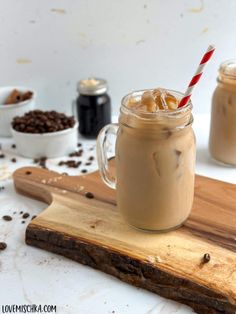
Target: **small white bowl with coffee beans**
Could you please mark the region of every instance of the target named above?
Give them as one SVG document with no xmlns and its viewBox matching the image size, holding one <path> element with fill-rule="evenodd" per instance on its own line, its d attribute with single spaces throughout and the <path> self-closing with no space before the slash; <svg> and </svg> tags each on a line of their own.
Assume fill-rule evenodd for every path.
<svg viewBox="0 0 236 314">
<path fill-rule="evenodd" d="M 6 86 L 4 87 L 0 87 L 0 136 L 8 137 L 12 137 L 11 128 L 11 122 L 14 117 L 18 115 L 21 115 L 30 110 L 34 110 L 35 103 L 36 93 L 29 88 L 25 87 L 17 86 L 18 87 L 10 86 Z"/>
<path fill-rule="evenodd" d="M 77 145 L 78 128 L 78 124 L 73 116 L 69 116 L 55 111 L 50 111 L 34 110 L 26 113 L 22 116 L 15 117 L 12 122 L 12 132 L 18 151 L 18 153 L 25 157 L 32 158 L 39 158 L 43 156 L 49 158 L 55 158 L 64 156 L 75 150 Z"/>
</svg>

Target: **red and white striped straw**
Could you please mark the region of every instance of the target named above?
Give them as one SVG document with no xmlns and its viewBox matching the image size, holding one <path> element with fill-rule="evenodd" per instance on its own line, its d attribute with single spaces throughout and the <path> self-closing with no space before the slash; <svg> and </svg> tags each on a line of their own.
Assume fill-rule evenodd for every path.
<svg viewBox="0 0 236 314">
<path fill-rule="evenodd" d="M 192 92 L 194 88 L 200 79 L 203 73 L 203 71 L 206 65 L 212 56 L 215 50 L 215 47 L 212 45 L 210 45 L 207 50 L 203 56 L 195 74 L 191 80 L 185 93 L 178 106 L 178 108 L 185 106 L 191 98 Z"/>
</svg>

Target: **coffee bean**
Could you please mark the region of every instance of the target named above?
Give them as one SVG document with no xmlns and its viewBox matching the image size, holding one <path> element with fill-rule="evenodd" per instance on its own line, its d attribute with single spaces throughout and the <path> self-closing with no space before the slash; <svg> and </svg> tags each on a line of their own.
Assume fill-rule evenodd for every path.
<svg viewBox="0 0 236 314">
<path fill-rule="evenodd" d="M 205 253 L 202 259 L 202 263 L 204 263 L 204 264 L 209 262 L 211 258 L 209 253 Z"/>
<path fill-rule="evenodd" d="M 39 160 L 38 164 L 43 168 L 46 169 L 46 164 L 47 158 L 45 157 L 41 157 Z"/>
<path fill-rule="evenodd" d="M 0 250 L 5 250 L 7 248 L 7 244 L 4 242 L 0 242 Z"/>
<path fill-rule="evenodd" d="M 78 151 L 76 151 L 69 154 L 69 157 L 81 157 L 83 153 L 83 150 L 81 149 Z"/>
<path fill-rule="evenodd" d="M 16 158 L 12 158 L 11 160 L 14 164 L 15 162 L 16 164 L 17 160 Z"/>
<path fill-rule="evenodd" d="M 12 217 L 8 215 L 4 215 L 3 217 L 2 215 L 2 219 L 6 221 L 11 221 L 12 219 Z"/>
<path fill-rule="evenodd" d="M 41 157 L 39 158 L 35 158 L 33 161 L 34 163 L 39 165 L 40 166 L 45 169 L 47 169 L 46 164 L 47 158 L 45 157 Z"/>
<path fill-rule="evenodd" d="M 93 161 L 95 159 L 94 156 L 90 156 L 88 160 Z"/>
<path fill-rule="evenodd" d="M 57 164 L 60 166 L 66 165 L 67 167 L 72 168 L 78 168 L 81 164 L 82 162 L 81 161 L 77 161 L 77 162 L 74 160 L 69 160 L 65 161 L 61 161 Z"/>
<path fill-rule="evenodd" d="M 89 192 L 87 192 L 86 191 L 85 196 L 90 199 L 94 198 L 94 197 L 93 193 Z"/>
<path fill-rule="evenodd" d="M 5 155 L 1 153 L 0 156 L 0 158 L 5 158 Z"/>
<path fill-rule="evenodd" d="M 23 224 L 26 222 L 24 220 L 20 222 Z"/>
<path fill-rule="evenodd" d="M 14 144 L 13 143 L 11 147 L 14 149 L 16 148 L 16 145 Z"/>
<path fill-rule="evenodd" d="M 74 117 L 69 117 L 62 113 L 59 113 L 55 111 L 48 111 L 34 110 L 27 113 L 20 117 L 15 117 L 12 123 L 12 127 L 17 131 L 25 133 L 41 133 L 39 134 L 45 133 L 56 132 L 70 128 L 71 128 L 75 125 L 75 121 Z"/>
<path fill-rule="evenodd" d="M 36 218 L 37 216 L 38 215 L 33 215 L 31 219 L 32 220 Z"/>
<path fill-rule="evenodd" d="M 22 218 L 26 219 L 31 215 L 28 213 L 24 213 L 22 216 Z"/>
<path fill-rule="evenodd" d="M 87 170 L 86 169 L 82 169 L 81 172 L 82 173 L 87 173 Z"/>
</svg>

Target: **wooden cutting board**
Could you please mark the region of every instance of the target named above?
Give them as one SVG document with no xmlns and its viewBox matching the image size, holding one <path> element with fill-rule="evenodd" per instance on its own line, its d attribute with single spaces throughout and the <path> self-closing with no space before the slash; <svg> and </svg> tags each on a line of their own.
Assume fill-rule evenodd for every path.
<svg viewBox="0 0 236 314">
<path fill-rule="evenodd" d="M 80 176 L 67 176 L 54 172 L 32 167 L 18 169 L 14 174 L 15 187 L 18 192 L 27 196 L 46 202 L 49 206 L 35 219 L 28 226 L 26 232 L 26 243 L 43 249 L 63 255 L 81 263 L 103 271 L 133 285 L 147 289 L 160 295 L 189 305 L 198 313 L 236 313 L 236 185 L 230 184 L 196 175 L 195 196 L 192 214 L 184 226 L 178 230 L 163 234 L 147 233 L 136 230 L 125 223 L 116 208 L 115 192 L 107 187 L 101 180 L 98 172 Z M 211 257 L 209 263 L 202 264 L 202 258 L 205 253 L 209 253 Z M 85 198 L 85 192 L 91 192 L 95 195 L 93 199 Z"/>
</svg>

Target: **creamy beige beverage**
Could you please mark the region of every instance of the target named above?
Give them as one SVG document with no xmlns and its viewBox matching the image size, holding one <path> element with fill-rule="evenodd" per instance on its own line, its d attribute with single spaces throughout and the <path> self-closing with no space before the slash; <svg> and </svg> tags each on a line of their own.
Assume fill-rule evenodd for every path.
<svg viewBox="0 0 236 314">
<path fill-rule="evenodd" d="M 162 89 L 135 92 L 125 97 L 122 102 L 116 144 L 116 183 L 112 185 L 117 188 L 117 201 L 118 207 L 126 221 L 131 225 L 144 230 L 164 231 L 176 228 L 182 224 L 188 217 L 192 208 L 194 188 L 195 144 L 195 139 L 192 129 L 191 105 L 177 110 L 178 103 L 181 95 L 175 92 L 168 92 Z M 111 183 L 111 178 L 107 180 L 108 170 L 104 172 L 101 168 L 102 159 L 99 155 L 100 148 L 98 144 L 98 155 L 100 167 L 103 176 L 106 183 Z M 111 130 L 109 126 L 104 132 L 105 138 L 99 139 L 102 143 Z"/>
<path fill-rule="evenodd" d="M 216 160 L 226 164 L 232 165 L 236 165 L 236 60 L 231 60 L 222 64 L 219 71 L 218 84 L 214 92 L 212 102 L 211 121 L 211 125 L 209 143 L 209 148 L 211 156 Z"/>
</svg>

